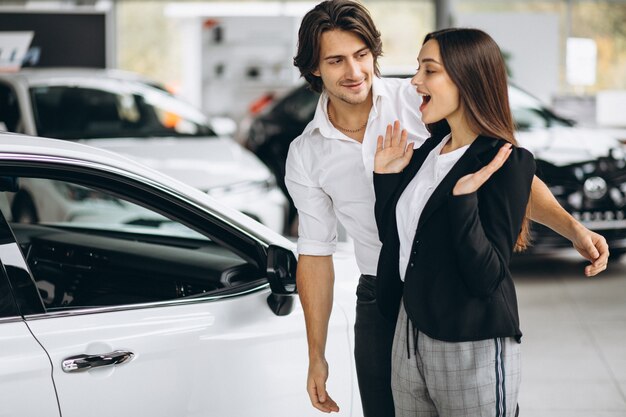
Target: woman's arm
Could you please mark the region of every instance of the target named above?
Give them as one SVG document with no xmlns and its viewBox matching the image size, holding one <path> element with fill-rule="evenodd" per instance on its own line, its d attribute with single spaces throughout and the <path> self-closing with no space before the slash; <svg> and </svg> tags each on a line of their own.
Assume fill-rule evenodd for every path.
<svg viewBox="0 0 626 417">
<path fill-rule="evenodd" d="M 496 166 L 499 158 L 509 156 L 500 169 L 495 170 L 488 175 L 489 181 L 480 187 L 480 190 L 464 194 L 449 196 L 448 206 L 453 244 L 459 263 L 459 270 L 463 277 L 470 292 L 478 296 L 487 296 L 497 289 L 500 283 L 509 273 L 508 264 L 526 212 L 535 165 L 532 154 L 522 148 L 514 148 L 508 151 L 501 149 L 495 159 L 496 164 L 483 168 L 489 171 Z M 463 178 L 467 181 L 469 177 L 463 177 L 456 186 L 463 185 Z M 470 187 L 465 189 L 470 191 L 477 188 Z M 455 186 L 454 194 L 460 190 Z M 480 175 L 482 170 L 475 173 Z"/>
</svg>

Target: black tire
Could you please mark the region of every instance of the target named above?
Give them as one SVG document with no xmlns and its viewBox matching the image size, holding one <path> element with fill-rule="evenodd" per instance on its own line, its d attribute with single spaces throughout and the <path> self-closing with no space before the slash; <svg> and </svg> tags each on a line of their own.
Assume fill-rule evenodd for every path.
<svg viewBox="0 0 626 417">
<path fill-rule="evenodd" d="M 18 192 L 18 194 L 16 195 L 12 205 L 12 211 L 13 221 L 15 222 L 31 224 L 38 223 L 39 221 L 37 210 L 32 199 L 30 195 L 24 192 Z"/>
</svg>

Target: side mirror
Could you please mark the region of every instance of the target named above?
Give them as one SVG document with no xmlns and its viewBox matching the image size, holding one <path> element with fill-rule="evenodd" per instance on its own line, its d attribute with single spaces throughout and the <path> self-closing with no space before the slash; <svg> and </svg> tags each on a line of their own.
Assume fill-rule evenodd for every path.
<svg viewBox="0 0 626 417">
<path fill-rule="evenodd" d="M 267 275 L 272 293 L 268 298 L 268 304 L 274 313 L 280 316 L 289 314 L 293 308 L 293 296 L 296 292 L 296 269 L 297 261 L 292 251 L 279 246 L 271 245 L 268 248 L 267 265 Z"/>
<path fill-rule="evenodd" d="M 279 295 L 290 295 L 296 293 L 296 269 L 297 261 L 292 251 L 276 245 L 270 245 L 268 249 L 267 270 L 267 274 L 272 292 Z"/>
</svg>

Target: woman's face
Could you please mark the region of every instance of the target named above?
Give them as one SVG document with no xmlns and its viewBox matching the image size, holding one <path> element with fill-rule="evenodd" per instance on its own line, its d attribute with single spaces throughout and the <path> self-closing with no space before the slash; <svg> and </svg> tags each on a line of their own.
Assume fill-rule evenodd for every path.
<svg viewBox="0 0 626 417">
<path fill-rule="evenodd" d="M 447 118 L 449 122 L 462 114 L 458 89 L 449 76 L 444 67 L 439 48 L 438 41 L 431 39 L 423 45 L 418 56 L 418 69 L 411 81 L 412 85 L 416 87 L 417 93 L 422 96 L 423 101 L 420 107 L 422 115 L 422 120 L 425 124 L 434 123 Z"/>
</svg>

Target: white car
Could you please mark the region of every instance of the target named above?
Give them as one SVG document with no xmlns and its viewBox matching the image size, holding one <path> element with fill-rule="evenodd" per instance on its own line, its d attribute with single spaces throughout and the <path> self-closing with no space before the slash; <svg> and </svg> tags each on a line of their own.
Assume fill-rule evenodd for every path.
<svg viewBox="0 0 626 417">
<path fill-rule="evenodd" d="M 273 175 L 257 157 L 234 142 L 231 138 L 218 135 L 202 113 L 156 85 L 134 74 L 110 70 L 68 69 L 25 69 L 17 73 L 0 75 L 0 130 L 76 141 L 120 153 L 217 197 L 222 202 L 243 212 L 278 232 L 284 231 L 288 204 Z M 84 211 L 79 201 L 56 199 L 59 204 L 52 206 L 50 201 L 44 202 L 35 190 L 24 184 L 22 191 L 13 204 L 14 216 L 23 220 L 62 220 L 72 218 Z"/>
<path fill-rule="evenodd" d="M 257 222 L 192 187 L 113 153 L 71 142 L 0 133 L 0 414 L 10 416 L 101 417 L 284 416 L 319 416 L 306 395 L 307 347 L 302 309 L 296 296 L 294 244 Z M 360 412 L 353 363 L 354 294 L 358 272 L 351 252 L 339 252 L 335 258 L 336 278 L 335 303 L 330 323 L 327 356 L 332 371 L 328 389 L 343 409 L 339 415 L 358 417 Z M 14 222 L 9 202 L 25 182 L 46 184 L 67 189 L 87 204 L 106 207 L 72 220 L 41 221 L 29 224 Z"/>
</svg>

